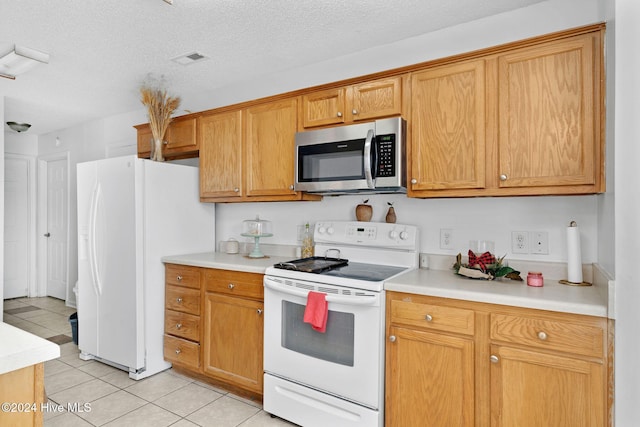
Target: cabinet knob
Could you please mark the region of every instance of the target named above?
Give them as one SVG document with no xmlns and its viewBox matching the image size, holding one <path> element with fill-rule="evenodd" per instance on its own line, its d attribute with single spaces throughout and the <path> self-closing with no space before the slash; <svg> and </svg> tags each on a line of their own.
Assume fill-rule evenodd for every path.
<svg viewBox="0 0 640 427">
<path fill-rule="evenodd" d="M 234 192 L 238 193 L 239 192 L 239 188 L 234 188 Z"/>
<path fill-rule="evenodd" d="M 431 322 L 433 319 L 433 317 L 429 314 L 428 313 L 425 317 L 425 320 L 429 322 Z"/>
<path fill-rule="evenodd" d="M 163 140 L 163 144 L 165 145 L 168 145 L 169 142 L 165 140 L 164 142 Z"/>
<path fill-rule="evenodd" d="M 229 289 L 234 289 L 235 287 L 235 285 L 231 283 L 229 283 L 228 286 Z"/>
<path fill-rule="evenodd" d="M 257 309 L 257 314 L 260 315 L 264 312 L 263 311 L 262 309 Z"/>
<path fill-rule="evenodd" d="M 413 184 L 416 184 L 417 183 L 417 179 L 413 178 L 415 179 L 411 179 L 411 183 Z"/>
<path fill-rule="evenodd" d="M 506 181 L 508 178 L 506 174 L 501 174 L 499 178 L 501 182 L 502 181 Z"/>
<path fill-rule="evenodd" d="M 391 342 L 395 342 L 396 340 L 396 336 L 392 335 L 390 336 L 389 337 L 389 341 Z"/>
<path fill-rule="evenodd" d="M 293 184 L 289 186 L 289 190 L 293 190 L 294 189 L 294 185 Z"/>
<path fill-rule="evenodd" d="M 176 354 L 180 354 L 181 352 L 181 350 L 180 349 L 176 349 L 175 352 Z"/>
<path fill-rule="evenodd" d="M 342 115 L 342 112 L 338 112 L 337 115 L 337 117 L 342 117 L 343 113 Z"/>
<path fill-rule="evenodd" d="M 178 297 L 177 299 L 176 297 L 176 302 L 178 303 L 182 303 L 183 301 L 184 300 L 180 297 Z"/>
<path fill-rule="evenodd" d="M 491 363 L 498 363 L 499 361 L 499 360 L 498 356 L 494 355 L 491 355 L 490 358 Z"/>
<path fill-rule="evenodd" d="M 547 335 L 544 331 L 540 331 L 537 335 L 539 339 L 543 341 L 547 339 Z"/>
<path fill-rule="evenodd" d="M 176 281 L 180 281 L 178 282 L 182 281 L 183 277 L 181 275 L 177 275 L 176 279 L 178 280 Z"/>
<path fill-rule="evenodd" d="M 182 325 L 181 323 L 177 323 L 176 325 L 176 329 L 181 329 Z"/>
<path fill-rule="evenodd" d="M 357 115 L 358 114 L 358 110 L 354 109 L 353 108 L 352 113 L 353 115 Z"/>
</svg>

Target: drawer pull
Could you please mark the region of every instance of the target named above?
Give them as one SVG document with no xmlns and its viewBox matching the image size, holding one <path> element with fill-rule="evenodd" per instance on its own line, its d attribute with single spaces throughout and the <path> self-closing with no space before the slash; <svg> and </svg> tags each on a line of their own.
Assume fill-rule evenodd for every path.
<svg viewBox="0 0 640 427">
<path fill-rule="evenodd" d="M 260 315 L 264 312 L 263 311 L 262 309 L 257 309 L 257 314 Z"/>
<path fill-rule="evenodd" d="M 228 286 L 229 289 L 234 289 L 235 287 L 235 285 L 231 283 L 229 283 Z"/>
<path fill-rule="evenodd" d="M 543 341 L 547 339 L 547 334 L 545 332 L 541 331 L 537 334 L 537 335 L 539 339 Z"/>
<path fill-rule="evenodd" d="M 180 304 L 181 302 L 182 304 L 183 300 L 181 297 L 177 297 L 176 300 L 176 302 Z"/>
<path fill-rule="evenodd" d="M 494 355 L 491 355 L 490 358 L 491 363 L 498 363 L 499 361 L 499 360 L 498 356 Z"/>
<path fill-rule="evenodd" d="M 176 354 L 180 354 L 181 352 L 181 350 L 180 349 L 176 349 L 175 352 Z"/>
<path fill-rule="evenodd" d="M 425 320 L 429 322 L 431 322 L 433 319 L 433 317 L 429 314 L 428 313 L 425 317 Z"/>
<path fill-rule="evenodd" d="M 509 177 L 505 174 L 501 174 L 499 177 L 500 181 L 504 181 L 503 182 L 507 180 L 508 178 Z"/>
<path fill-rule="evenodd" d="M 176 278 L 178 282 L 182 281 L 183 279 L 184 278 L 180 275 L 176 275 L 178 276 Z"/>
<path fill-rule="evenodd" d="M 337 115 L 337 117 L 342 117 L 342 112 L 338 112 Z"/>
<path fill-rule="evenodd" d="M 391 342 L 395 342 L 396 340 L 396 336 L 392 335 L 389 337 L 389 341 Z"/>
<path fill-rule="evenodd" d="M 182 328 L 182 324 L 181 323 L 177 323 L 176 325 L 176 329 L 178 329 L 178 330 Z"/>
</svg>

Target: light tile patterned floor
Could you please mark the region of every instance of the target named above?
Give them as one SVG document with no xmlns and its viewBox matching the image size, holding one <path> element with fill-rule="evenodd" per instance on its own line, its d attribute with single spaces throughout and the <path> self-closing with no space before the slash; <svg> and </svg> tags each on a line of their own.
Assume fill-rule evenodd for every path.
<svg viewBox="0 0 640 427">
<path fill-rule="evenodd" d="M 126 372 L 95 361 L 83 361 L 78 356 L 78 346 L 69 341 L 72 335 L 69 316 L 77 310 L 65 306 L 64 302 L 54 298 L 21 298 L 4 301 L 4 321 L 41 337 L 60 342 L 61 356 L 45 363 L 45 387 L 50 405 L 44 416 L 44 427 L 106 426 L 159 427 L 165 426 L 184 427 L 192 426 L 241 427 L 295 426 L 291 423 L 272 417 L 263 410 L 259 404 L 179 374 L 170 369 L 142 380 L 136 381 L 129 378 Z M 75 405 L 76 410 L 58 412 L 60 405 L 66 408 L 68 403 Z"/>
</svg>

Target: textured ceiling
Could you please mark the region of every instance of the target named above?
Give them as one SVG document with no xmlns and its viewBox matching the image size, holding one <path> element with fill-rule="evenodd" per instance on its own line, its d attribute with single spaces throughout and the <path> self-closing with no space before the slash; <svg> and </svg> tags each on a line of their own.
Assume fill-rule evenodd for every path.
<svg viewBox="0 0 640 427">
<path fill-rule="evenodd" d="M 347 2 L 335 0 L 174 0 L 172 6 L 161 0 L 100 1 L 96 0 L 0 0 L 0 55 L 10 51 L 15 44 L 50 53 L 50 61 L 13 80 L 0 78 L 0 94 L 5 96 L 5 121 L 22 121 L 32 123 L 31 133 L 41 134 L 69 127 L 91 120 L 141 108 L 137 90 L 148 74 L 162 75 L 170 82 L 171 92 L 188 99 L 205 96 L 217 88 L 276 72 L 295 68 L 530 5 L 542 0 L 352 0 Z M 170 59 L 196 51 L 211 58 L 185 67 Z"/>
</svg>

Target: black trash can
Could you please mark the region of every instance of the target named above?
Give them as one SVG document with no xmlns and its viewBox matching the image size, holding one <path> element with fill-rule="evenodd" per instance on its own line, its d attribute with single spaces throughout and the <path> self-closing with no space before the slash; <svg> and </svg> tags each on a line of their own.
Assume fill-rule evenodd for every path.
<svg viewBox="0 0 640 427">
<path fill-rule="evenodd" d="M 71 323 L 72 335 L 72 339 L 73 341 L 77 346 L 78 342 L 78 323 L 77 312 L 70 315 L 69 319 L 70 325 Z"/>
</svg>

